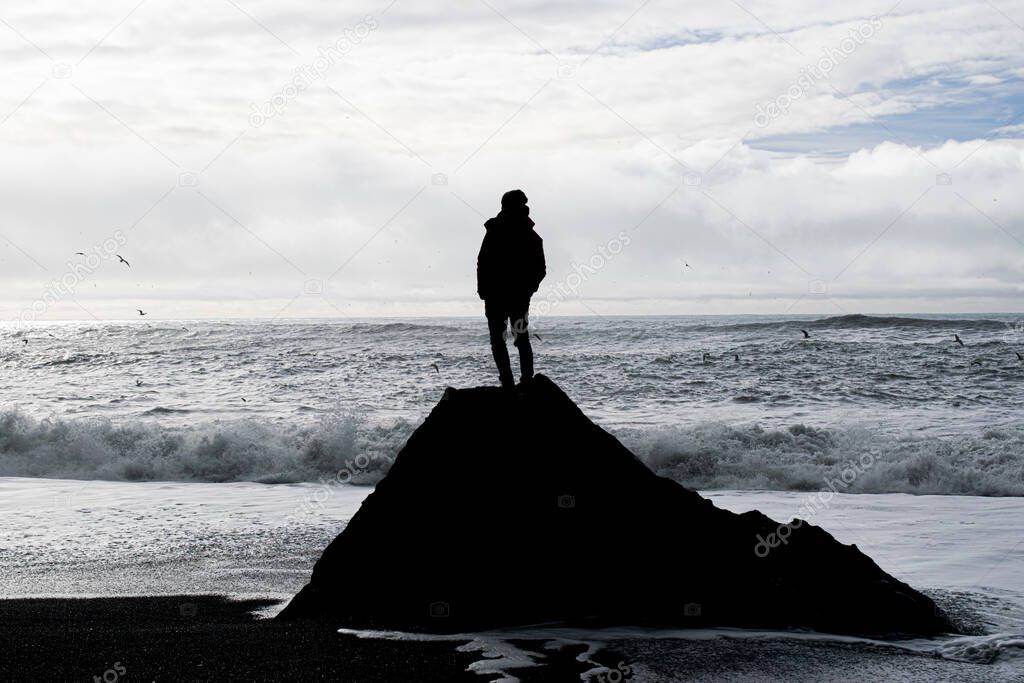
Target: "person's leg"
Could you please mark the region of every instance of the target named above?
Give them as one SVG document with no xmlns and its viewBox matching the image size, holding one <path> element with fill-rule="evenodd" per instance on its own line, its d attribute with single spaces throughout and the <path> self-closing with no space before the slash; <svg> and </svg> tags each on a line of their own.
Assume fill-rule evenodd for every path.
<svg viewBox="0 0 1024 683">
<path fill-rule="evenodd" d="M 509 311 L 514 337 L 514 345 L 518 348 L 520 360 L 521 374 L 521 382 L 527 382 L 533 378 L 534 370 L 534 358 L 528 330 L 528 324 L 529 298 L 524 302 L 519 303 Z"/>
<path fill-rule="evenodd" d="M 507 314 L 503 306 L 491 300 L 486 300 L 485 305 L 485 313 L 487 321 L 492 352 L 499 374 L 499 378 L 502 386 L 508 388 L 514 387 L 515 383 L 511 367 L 505 336 Z"/>
</svg>

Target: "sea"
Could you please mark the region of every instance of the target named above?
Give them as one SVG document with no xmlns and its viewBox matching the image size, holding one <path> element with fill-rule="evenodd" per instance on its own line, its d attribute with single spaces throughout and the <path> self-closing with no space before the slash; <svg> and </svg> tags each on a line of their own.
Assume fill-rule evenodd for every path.
<svg viewBox="0 0 1024 683">
<path fill-rule="evenodd" d="M 986 316 L 694 317 L 609 318 L 545 318 L 532 324 L 537 370 L 554 380 L 594 421 L 615 434 L 651 467 L 689 487 L 721 489 L 816 490 L 852 464 L 871 463 L 844 491 L 997 496 L 1024 496 L 1024 361 L 1024 316 Z M 173 321 L 0 323 L 0 475 L 136 481 L 255 482 L 272 483 L 318 481 L 369 457 L 358 478 L 372 480 L 448 388 L 498 383 L 482 318 L 342 321 Z"/>
<path fill-rule="evenodd" d="M 953 671 L 961 680 L 1024 680 L 1024 361 L 1024 315 L 943 315 L 546 317 L 531 321 L 537 370 L 555 381 L 592 420 L 611 432 L 653 469 L 738 512 L 757 508 L 781 521 L 800 516 L 871 555 L 885 570 L 931 595 L 966 625 L 971 635 L 900 644 L 902 655 L 877 659 L 890 646 L 807 634 L 723 631 L 570 633 L 555 628 L 528 634 L 552 642 L 584 642 L 629 654 L 629 675 L 638 680 L 675 680 L 668 664 L 697 648 L 710 658 L 733 647 L 762 648 L 767 658 L 831 648 L 838 671 L 869 670 L 877 680 L 927 680 L 935 659 L 972 668 Z M 141 320 L 127 322 L 5 322 L 0 331 L 0 597 L 208 593 L 286 599 L 304 583 L 319 554 L 383 476 L 403 443 L 448 388 L 498 383 L 482 318 L 319 320 Z M 513 682 L 515 665 L 542 666 L 542 658 L 516 649 L 527 634 L 473 634 L 480 646 L 482 671 Z M 595 667 L 583 680 L 607 680 L 624 674 Z M 799 666 L 777 680 L 801 680 Z M 909 652 L 921 666 L 896 664 Z M 343 637 L 406 637 L 355 633 Z"/>
</svg>

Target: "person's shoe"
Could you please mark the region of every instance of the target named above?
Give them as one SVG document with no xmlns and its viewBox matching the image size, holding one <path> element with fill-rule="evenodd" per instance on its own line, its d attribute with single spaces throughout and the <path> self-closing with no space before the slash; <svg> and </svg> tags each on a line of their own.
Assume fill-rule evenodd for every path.
<svg viewBox="0 0 1024 683">
<path fill-rule="evenodd" d="M 520 383 L 515 387 L 515 391 L 516 395 L 521 397 L 526 395 L 528 393 L 533 382 L 533 377 L 520 378 Z"/>
</svg>

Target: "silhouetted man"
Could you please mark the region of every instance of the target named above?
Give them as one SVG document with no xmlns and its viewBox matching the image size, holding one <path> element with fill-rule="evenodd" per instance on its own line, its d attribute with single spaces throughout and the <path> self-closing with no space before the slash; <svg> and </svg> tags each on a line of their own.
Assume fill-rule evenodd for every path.
<svg viewBox="0 0 1024 683">
<path fill-rule="evenodd" d="M 506 322 L 511 320 L 514 342 L 519 351 L 522 383 L 533 378 L 533 354 L 527 327 L 530 298 L 537 290 L 546 273 L 542 238 L 533 230 L 534 222 L 530 218 L 526 195 L 518 188 L 503 195 L 499 214 L 485 223 L 486 232 L 477 260 L 477 292 L 484 301 L 492 350 L 503 388 L 514 388 L 515 384 L 505 338 Z"/>
</svg>

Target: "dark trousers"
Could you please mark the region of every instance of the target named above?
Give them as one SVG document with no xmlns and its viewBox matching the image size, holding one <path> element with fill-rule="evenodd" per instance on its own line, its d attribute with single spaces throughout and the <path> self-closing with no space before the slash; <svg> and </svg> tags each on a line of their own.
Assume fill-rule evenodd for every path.
<svg viewBox="0 0 1024 683">
<path fill-rule="evenodd" d="M 533 378 L 533 354 L 528 331 L 528 314 L 530 298 L 509 301 L 491 299 L 485 300 L 485 309 L 492 351 L 502 386 L 513 388 L 515 384 L 505 338 L 506 324 L 511 321 L 514 345 L 518 348 L 521 372 L 521 381 L 527 381 Z"/>
</svg>

